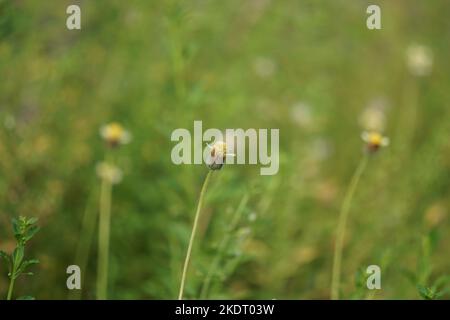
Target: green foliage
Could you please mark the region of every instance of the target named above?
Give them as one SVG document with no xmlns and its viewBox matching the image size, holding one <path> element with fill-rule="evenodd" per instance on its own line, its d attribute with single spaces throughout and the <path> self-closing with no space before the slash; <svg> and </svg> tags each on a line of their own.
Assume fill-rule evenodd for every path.
<svg viewBox="0 0 450 320">
<path fill-rule="evenodd" d="M 450 275 L 443 275 L 432 280 L 433 268 L 432 259 L 432 255 L 436 248 L 438 239 L 435 230 L 431 230 L 430 232 L 421 238 L 421 246 L 418 255 L 417 266 L 415 272 L 407 270 L 404 271 L 404 274 L 411 284 L 417 288 L 417 292 L 420 297 L 427 300 L 433 300 L 445 297 L 450 291 Z"/>
<path fill-rule="evenodd" d="M 33 275 L 33 273 L 26 270 L 31 266 L 39 263 L 38 259 L 30 259 L 26 260 L 24 259 L 25 253 L 25 247 L 27 242 L 32 239 L 34 235 L 41 229 L 35 225 L 39 219 L 35 218 L 28 218 L 21 216 L 17 219 L 12 219 L 12 225 L 14 234 L 17 244 L 13 252 L 9 256 L 5 251 L 0 251 L 0 257 L 5 261 L 8 266 L 8 276 L 10 279 L 10 287 L 7 298 L 10 300 L 15 280 L 21 275 Z M 29 297 L 25 297 L 27 301 Z"/>
<path fill-rule="evenodd" d="M 95 299 L 99 181 L 95 166 L 104 159 L 104 145 L 98 128 L 112 121 L 120 122 L 134 137 L 130 145 L 113 151 L 115 163 L 124 171 L 121 183 L 114 186 L 112 195 L 108 297 L 112 299 L 176 299 L 198 192 L 208 167 L 197 165 L 174 165 L 170 160 L 172 131 L 177 128 L 192 130 L 193 120 L 203 120 L 203 128 L 280 128 L 280 170 L 276 176 L 259 176 L 259 165 L 226 165 L 211 182 L 205 202 L 186 287 L 186 297 L 197 298 L 214 260 L 221 259 L 214 269 L 208 297 L 232 299 L 328 299 L 336 227 L 340 204 L 363 147 L 360 137 L 362 116 L 371 104 L 381 108 L 390 145 L 371 158 L 352 201 L 343 248 L 341 298 L 368 298 L 364 282 L 367 264 L 381 265 L 383 287 L 372 297 L 379 299 L 419 299 L 418 284 L 436 293 L 446 289 L 443 283 L 433 291 L 436 280 L 450 271 L 450 181 L 449 177 L 450 95 L 450 0 L 380 0 L 383 30 L 368 30 L 365 26 L 367 1 L 258 0 L 196 1 L 174 0 L 142 1 L 101 0 L 80 2 L 83 29 L 70 31 L 66 27 L 68 1 L 0 0 L 0 233 L 1 264 L 10 267 L 22 254 L 9 232 L 11 217 L 31 214 L 45 224 L 45 230 L 28 242 L 35 229 L 28 228 L 19 240 L 26 244 L 22 274 L 32 271 L 26 255 L 31 246 L 41 262 L 39 276 L 18 278 L 18 289 L 23 280 L 40 299 L 67 299 L 65 268 L 73 263 L 82 267 L 81 299 Z M 433 51 L 432 74 L 419 78 L 411 74 L 405 57 L 409 44 L 420 43 Z M 245 194 L 248 198 L 236 227 L 230 228 L 232 217 Z M 423 250 L 422 236 L 434 230 L 429 253 Z M 0 275 L 0 294 L 6 294 L 10 277 Z M 391 262 L 384 269 L 382 259 L 391 250 Z M 242 238 L 240 229 L 251 231 Z M 255 221 L 245 220 L 255 214 Z"/>
</svg>

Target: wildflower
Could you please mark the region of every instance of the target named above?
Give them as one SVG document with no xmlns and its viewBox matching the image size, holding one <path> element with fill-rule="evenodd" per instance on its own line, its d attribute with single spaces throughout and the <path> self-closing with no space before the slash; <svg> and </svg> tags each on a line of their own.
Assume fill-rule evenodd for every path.
<svg viewBox="0 0 450 320">
<path fill-rule="evenodd" d="M 221 141 L 216 141 L 212 146 L 208 144 L 208 148 L 210 148 L 209 157 L 206 162 L 208 166 L 211 170 L 220 170 L 225 162 L 227 156 L 234 156 L 234 154 L 227 153 L 227 146 L 225 142 Z"/>
<path fill-rule="evenodd" d="M 313 118 L 310 105 L 307 104 L 303 102 L 297 102 L 291 109 L 291 118 L 299 127 L 306 128 L 311 128 L 313 124 Z"/>
<path fill-rule="evenodd" d="M 361 137 L 366 143 L 366 148 L 368 152 L 372 153 L 377 151 L 380 147 L 384 147 L 389 145 L 389 138 L 385 137 L 379 133 L 375 131 L 371 131 L 373 132 L 363 132 Z"/>
<path fill-rule="evenodd" d="M 182 300 L 183 298 L 185 284 L 187 272 L 192 251 L 193 244 L 197 229 L 199 218 L 208 184 L 213 171 L 208 171 L 208 172 L 203 183 L 198 201 L 191 234 L 185 259 L 182 272 L 181 279 L 180 288 L 178 296 L 178 300 Z M 216 141 L 212 146 L 208 144 L 209 151 L 207 155 L 206 163 L 211 170 L 220 170 L 224 163 L 225 163 L 226 157 L 232 155 L 227 153 L 227 146 L 225 142 L 221 141 Z M 205 284 L 207 281 L 205 279 Z"/>
<path fill-rule="evenodd" d="M 333 152 L 333 147 L 328 140 L 320 137 L 319 138 L 315 138 L 312 142 L 311 149 L 311 157 L 314 162 L 321 161 L 322 161 L 328 158 Z"/>
<path fill-rule="evenodd" d="M 255 212 L 251 212 L 248 217 L 248 219 L 250 222 L 254 222 L 257 218 L 257 213 Z"/>
<path fill-rule="evenodd" d="M 270 78 L 276 71 L 277 67 L 274 61 L 268 58 L 264 57 L 259 57 L 254 60 L 253 65 L 254 70 L 255 74 L 261 78 Z"/>
<path fill-rule="evenodd" d="M 112 184 L 117 184 L 121 182 L 122 180 L 123 174 L 121 169 L 116 166 L 110 164 L 106 162 L 102 162 L 97 165 L 96 169 L 97 175 L 98 175 L 100 179 L 104 180 Z"/>
<path fill-rule="evenodd" d="M 128 131 L 124 129 L 122 125 L 116 122 L 113 122 L 106 125 L 103 125 L 100 130 L 100 134 L 110 147 L 115 147 L 120 145 L 129 143 L 131 139 L 131 135 Z"/>
<path fill-rule="evenodd" d="M 387 108 L 387 101 L 382 98 L 376 98 L 370 102 L 360 115 L 359 122 L 363 129 L 371 131 L 380 131 L 384 130 L 385 126 L 386 120 L 385 112 Z"/>
<path fill-rule="evenodd" d="M 432 69 L 433 61 L 433 56 L 432 51 L 428 47 L 421 45 L 414 44 L 408 47 L 407 52 L 407 63 L 410 71 L 413 75 L 418 76 L 425 76 L 430 74 Z"/>
</svg>

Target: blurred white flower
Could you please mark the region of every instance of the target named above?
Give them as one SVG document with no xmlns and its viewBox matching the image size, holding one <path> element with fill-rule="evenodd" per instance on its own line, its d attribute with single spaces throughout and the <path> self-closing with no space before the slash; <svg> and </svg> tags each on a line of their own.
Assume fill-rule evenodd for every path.
<svg viewBox="0 0 450 320">
<path fill-rule="evenodd" d="M 327 159 L 332 154 L 333 150 L 332 146 L 328 140 L 319 137 L 314 139 L 311 146 L 311 154 L 312 158 L 316 161 L 322 161 Z"/>
<path fill-rule="evenodd" d="M 254 71 L 259 77 L 264 78 L 268 78 L 272 76 L 276 71 L 276 65 L 273 60 L 270 59 L 265 57 L 259 57 L 254 60 L 253 65 Z"/>
<path fill-rule="evenodd" d="M 257 218 L 257 213 L 253 211 L 249 214 L 248 219 L 250 222 L 254 222 Z"/>
<path fill-rule="evenodd" d="M 378 98 L 371 101 L 361 114 L 359 118 L 359 122 L 363 129 L 367 131 L 375 131 L 382 132 L 385 128 L 386 120 L 385 111 L 387 107 L 387 103 L 385 99 Z"/>
<path fill-rule="evenodd" d="M 100 179 L 107 181 L 112 184 L 117 184 L 121 182 L 123 177 L 123 173 L 121 169 L 114 165 L 110 164 L 106 162 L 100 162 L 96 167 L 96 172 Z"/>
<path fill-rule="evenodd" d="M 416 76 L 425 76 L 430 74 L 432 69 L 433 61 L 433 54 L 430 48 L 423 45 L 414 44 L 407 47 L 407 61 L 408 67 L 411 73 Z"/>
<path fill-rule="evenodd" d="M 293 121 L 299 126 L 303 128 L 308 128 L 312 126 L 313 120 L 310 104 L 309 106 L 307 103 L 302 102 L 298 102 L 291 107 L 290 113 Z"/>
</svg>

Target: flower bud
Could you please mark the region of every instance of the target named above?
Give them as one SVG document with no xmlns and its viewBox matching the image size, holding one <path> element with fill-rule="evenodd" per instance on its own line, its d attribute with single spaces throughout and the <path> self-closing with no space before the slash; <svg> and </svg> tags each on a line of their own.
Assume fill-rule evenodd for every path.
<svg viewBox="0 0 450 320">
<path fill-rule="evenodd" d="M 207 164 L 210 169 L 213 170 L 220 170 L 225 162 L 227 156 L 232 156 L 232 154 L 227 154 L 227 146 L 225 142 L 221 141 L 217 141 L 211 146 L 207 145 L 210 149 L 209 156 L 207 160 Z"/>
<path fill-rule="evenodd" d="M 100 134 L 106 142 L 109 147 L 116 147 L 120 145 L 129 143 L 131 139 L 131 135 L 128 131 L 124 129 L 122 125 L 116 122 L 113 122 L 106 125 L 102 126 L 100 130 Z"/>
</svg>

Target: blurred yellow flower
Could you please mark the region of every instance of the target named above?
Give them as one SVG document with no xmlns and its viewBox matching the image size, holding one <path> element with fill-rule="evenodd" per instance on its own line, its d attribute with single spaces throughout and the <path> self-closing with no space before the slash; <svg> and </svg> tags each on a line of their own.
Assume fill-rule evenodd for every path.
<svg viewBox="0 0 450 320">
<path fill-rule="evenodd" d="M 370 152 L 376 152 L 380 147 L 384 147 L 389 145 L 389 138 L 388 138 L 377 132 L 373 131 L 371 132 L 363 132 L 361 137 L 366 143 L 367 150 Z"/>
<path fill-rule="evenodd" d="M 131 139 L 130 133 L 120 124 L 116 122 L 114 122 L 104 125 L 100 129 L 100 134 L 102 138 L 106 141 L 109 146 L 114 147 L 120 145 L 129 143 Z"/>
</svg>

